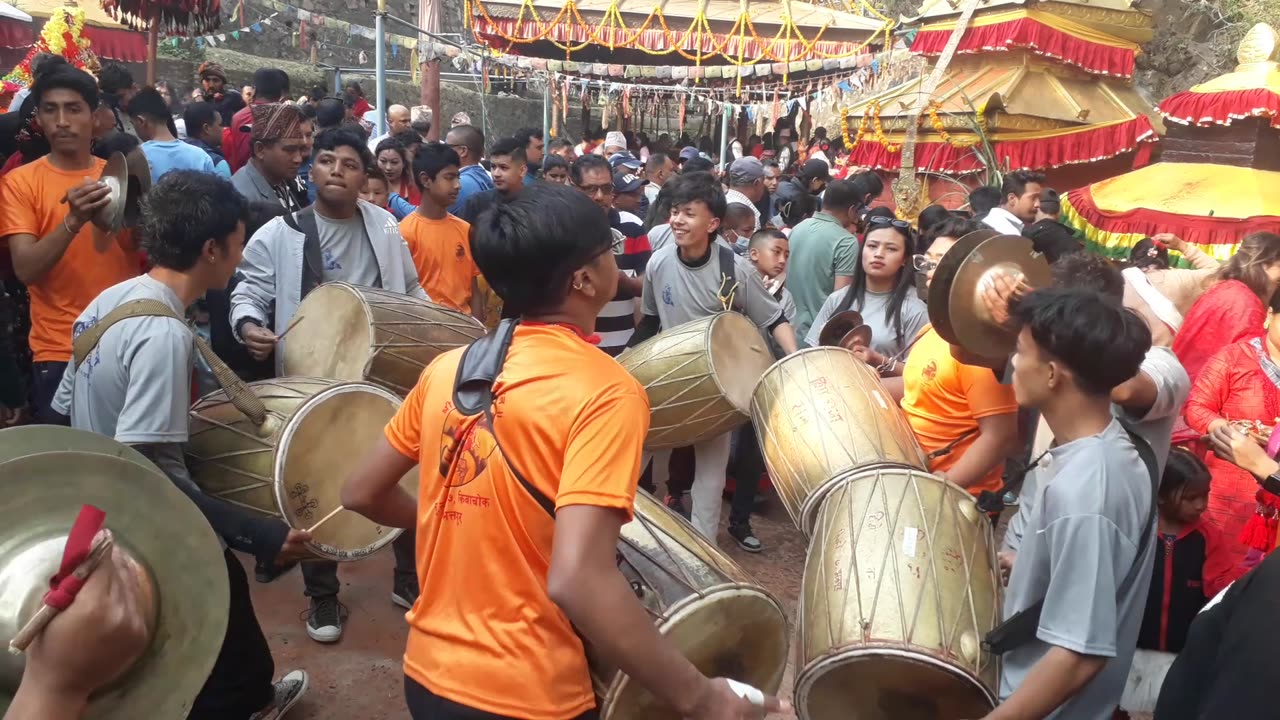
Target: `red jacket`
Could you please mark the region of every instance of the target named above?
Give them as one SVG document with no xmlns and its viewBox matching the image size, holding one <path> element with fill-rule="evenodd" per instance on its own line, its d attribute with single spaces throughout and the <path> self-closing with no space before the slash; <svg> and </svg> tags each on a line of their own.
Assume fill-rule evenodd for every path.
<svg viewBox="0 0 1280 720">
<path fill-rule="evenodd" d="M 246 164 L 252 156 L 251 133 L 243 129 L 252 127 L 252 106 L 246 106 L 237 111 L 233 116 L 232 121 L 223 131 L 222 152 L 233 174 Z M 259 101 L 255 100 L 253 105 L 267 104 L 264 101 Z"/>
<path fill-rule="evenodd" d="M 1264 304 L 1248 286 L 1237 280 L 1227 280 L 1216 283 L 1198 298 L 1189 310 L 1171 348 L 1182 364 L 1194 385 L 1202 368 L 1211 356 L 1232 343 L 1263 336 L 1267 312 Z"/>
</svg>

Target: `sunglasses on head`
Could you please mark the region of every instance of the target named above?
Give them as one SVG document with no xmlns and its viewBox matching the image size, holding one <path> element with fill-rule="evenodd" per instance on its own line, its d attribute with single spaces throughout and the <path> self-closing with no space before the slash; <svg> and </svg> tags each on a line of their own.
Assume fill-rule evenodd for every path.
<svg viewBox="0 0 1280 720">
<path fill-rule="evenodd" d="M 878 215 L 864 218 L 868 226 L 889 226 L 905 232 L 910 232 L 911 226 L 909 222 L 894 218 Z"/>
</svg>

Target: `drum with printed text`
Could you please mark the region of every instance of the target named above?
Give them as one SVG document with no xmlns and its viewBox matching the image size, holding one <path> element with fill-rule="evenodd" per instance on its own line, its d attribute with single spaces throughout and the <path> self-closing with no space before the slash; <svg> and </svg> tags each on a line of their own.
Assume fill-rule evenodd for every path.
<svg viewBox="0 0 1280 720">
<path fill-rule="evenodd" d="M 248 383 L 247 388 L 263 402 L 268 412 L 267 421 L 259 428 L 240 412 L 221 389 L 202 398 L 190 410 L 190 438 L 186 449 L 189 474 L 205 493 L 259 514 L 280 517 L 291 529 L 310 529 L 340 505 L 340 489 L 370 449 L 374 447 L 402 402 L 386 389 L 364 382 L 343 382 L 329 379 L 292 377 Z M 339 561 L 358 560 L 373 553 L 397 537 L 402 530 L 381 526 L 352 511 L 341 511 L 317 529 L 308 547 L 321 558 Z M 417 468 L 402 477 L 401 487 L 417 496 Z"/>
<path fill-rule="evenodd" d="M 283 374 L 287 376 L 306 376 L 370 382 L 405 397 L 416 383 L 426 365 L 443 352 L 469 344 L 486 333 L 486 328 L 471 316 L 413 296 L 341 282 L 330 282 L 317 287 L 303 299 L 283 337 Z"/>
<path fill-rule="evenodd" d="M 650 429 L 645 442 L 646 449 L 653 450 L 689 446 L 733 430 L 747 422 L 752 390 L 773 361 L 773 356 L 758 328 L 745 316 L 735 312 L 720 312 L 664 331 L 627 351 L 617 359 L 645 388 L 651 407 Z"/>
<path fill-rule="evenodd" d="M 713 547 L 691 525 L 643 490 L 637 492 L 634 519 L 622 528 L 617 553 L 620 570 L 662 634 L 706 676 L 729 677 L 774 694 L 781 685 L 789 648 L 787 617 L 781 603 L 732 560 Z M 588 644 L 587 650 L 602 720 L 681 720 L 679 713 L 659 702 L 653 695 L 599 657 Z"/>
<path fill-rule="evenodd" d="M 884 389 L 875 371 L 842 347 L 818 347 L 795 353 L 774 364 L 759 382 L 751 399 L 751 413 L 766 465 L 781 498 L 796 526 L 809 537 L 826 491 L 852 472 L 880 467 L 928 468 L 927 459 L 898 404 Z"/>
<path fill-rule="evenodd" d="M 858 472 L 830 488 L 817 515 L 804 572 L 799 610 L 799 657 L 793 704 L 801 720 L 899 720 L 984 717 L 994 706 L 998 680 L 998 659 L 983 650 L 980 642 L 999 620 L 1001 590 L 992 525 L 967 491 L 927 473 L 905 468 L 886 467 Z"/>
</svg>

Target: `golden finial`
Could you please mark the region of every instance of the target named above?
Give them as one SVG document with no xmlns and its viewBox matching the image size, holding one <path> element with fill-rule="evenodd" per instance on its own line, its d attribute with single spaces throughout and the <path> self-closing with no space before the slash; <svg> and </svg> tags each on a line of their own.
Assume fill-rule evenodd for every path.
<svg viewBox="0 0 1280 720">
<path fill-rule="evenodd" d="M 1258 23 L 1247 32 L 1238 47 L 1237 58 L 1239 65 L 1243 66 L 1277 60 L 1277 55 L 1280 48 L 1280 35 L 1269 25 L 1265 23 Z"/>
</svg>

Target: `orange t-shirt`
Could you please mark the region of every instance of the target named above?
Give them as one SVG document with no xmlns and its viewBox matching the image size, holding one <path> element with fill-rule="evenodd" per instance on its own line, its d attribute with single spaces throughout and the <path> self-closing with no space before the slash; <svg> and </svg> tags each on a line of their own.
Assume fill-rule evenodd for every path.
<svg viewBox="0 0 1280 720">
<path fill-rule="evenodd" d="M 495 386 L 494 417 L 504 452 L 496 452 L 492 431 L 484 415 L 462 416 L 450 402 L 462 348 L 441 355 L 427 368 L 386 430 L 387 441 L 400 453 L 420 463 L 415 568 L 424 591 L 407 616 L 410 627 L 405 656 L 405 673 L 435 694 L 485 712 L 534 720 L 565 720 L 592 709 L 595 702 L 583 646 L 567 618 L 548 596 L 547 581 L 555 521 L 511 473 L 506 458 L 558 508 L 582 504 L 616 509 L 630 518 L 640 470 L 641 449 L 649 425 L 649 405 L 643 387 L 615 361 L 563 326 L 523 325 L 517 327 L 507 360 Z"/>
<path fill-rule="evenodd" d="M 410 250 L 422 286 L 432 301 L 469 314 L 473 279 L 480 274 L 470 254 L 468 223 L 452 215 L 439 220 L 430 219 L 414 211 L 401 221 L 400 228 L 403 237 Z"/>
<path fill-rule="evenodd" d="M 910 351 L 903 372 L 904 394 L 901 405 L 917 439 L 927 454 L 954 443 L 951 452 L 931 460 L 930 471 L 948 471 L 978 438 L 978 419 L 1018 411 L 1013 387 L 1001 384 L 990 369 L 962 364 L 952 357 L 949 344 L 929 325 Z M 967 489 L 976 496 L 983 490 L 996 490 L 1001 488 L 1002 463 Z"/>
<path fill-rule="evenodd" d="M 139 274 L 137 258 L 118 243 L 111 243 L 105 253 L 97 252 L 93 244 L 93 226 L 87 223 L 68 246 L 62 257 L 41 279 L 29 286 L 31 323 L 29 342 L 34 361 L 66 362 L 72 356 L 72 328 L 76 319 L 103 290 Z M 5 174 L 0 189 L 0 238 L 27 233 L 40 240 L 61 225 L 69 212 L 69 206 L 63 200 L 67 192 L 87 178 L 99 178 L 106 162 L 94 157 L 91 168 L 67 172 L 57 169 L 44 157 Z"/>
</svg>

